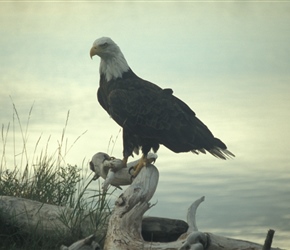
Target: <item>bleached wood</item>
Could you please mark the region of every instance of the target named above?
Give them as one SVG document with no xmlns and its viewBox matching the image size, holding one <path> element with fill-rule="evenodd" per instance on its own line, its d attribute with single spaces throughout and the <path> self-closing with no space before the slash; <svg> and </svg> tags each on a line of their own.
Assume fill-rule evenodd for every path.
<svg viewBox="0 0 290 250">
<path fill-rule="evenodd" d="M 149 200 L 151 199 L 156 189 L 158 182 L 159 174 L 157 170 L 152 164 L 143 168 L 139 174 L 133 182 L 117 200 L 115 204 L 115 207 L 109 221 L 108 229 L 106 237 L 104 249 L 111 250 L 134 249 L 143 249 L 143 240 L 141 234 L 141 226 L 143 214 L 150 208 Z"/>
<path fill-rule="evenodd" d="M 173 242 L 162 243 L 158 242 L 147 242 L 142 239 L 141 232 L 141 224 L 143 215 L 150 207 L 149 201 L 153 195 L 158 184 L 158 169 L 153 165 L 149 165 L 148 167 L 144 167 L 134 181 L 117 200 L 109 222 L 107 234 L 104 247 L 104 250 L 139 250 L 137 249 L 147 250 L 223 250 L 242 249 L 261 250 L 262 245 L 250 242 L 218 236 L 210 233 L 199 232 L 196 223 L 196 212 L 199 205 L 204 201 L 204 196 L 192 203 L 188 210 L 187 219 L 189 227 L 187 232 L 179 237 L 179 239 Z"/>
<path fill-rule="evenodd" d="M 60 250 L 101 250 L 101 249 L 100 245 L 96 242 L 95 241 L 95 235 L 91 235 L 87 237 L 72 244 L 72 245 L 68 247 L 63 245 L 60 248 Z"/>
<path fill-rule="evenodd" d="M 190 233 L 194 231 L 198 231 L 198 228 L 196 224 L 196 212 L 199 205 L 204 201 L 205 197 L 203 196 L 192 203 L 192 204 L 188 209 L 187 218 L 187 222 L 189 227 L 187 232 Z"/>
<path fill-rule="evenodd" d="M 2 218 L 7 224 L 12 225 L 20 228 L 25 231 L 30 232 L 30 231 L 40 235 L 52 235 L 58 233 L 64 235 L 64 238 L 70 234 L 69 228 L 60 220 L 61 213 L 67 215 L 73 212 L 71 208 L 61 207 L 36 201 L 16 197 L 6 196 L 0 196 L 0 209 Z M 87 227 L 87 222 L 90 220 L 85 220 L 83 229 L 85 234 L 88 234 L 90 229 L 93 227 Z"/>
<path fill-rule="evenodd" d="M 91 170 L 95 172 L 95 179 L 101 177 L 105 180 L 102 186 L 103 190 L 106 191 L 110 185 L 117 187 L 121 189 L 121 186 L 126 186 L 132 184 L 132 176 L 129 172 L 130 169 L 137 164 L 139 160 L 136 160 L 128 163 L 126 167 L 123 164 L 123 160 L 112 157 L 105 153 L 99 152 L 94 155 L 90 163 L 91 167 Z M 157 158 L 157 155 L 153 153 L 148 153 L 147 159 L 151 162 L 155 162 Z"/>
</svg>

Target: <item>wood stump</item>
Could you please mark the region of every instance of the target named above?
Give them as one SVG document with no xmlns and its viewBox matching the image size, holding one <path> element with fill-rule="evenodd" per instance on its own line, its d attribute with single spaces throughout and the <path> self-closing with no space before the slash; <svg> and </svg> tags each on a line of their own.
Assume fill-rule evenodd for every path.
<svg viewBox="0 0 290 250">
<path fill-rule="evenodd" d="M 143 214 L 152 206 L 149 201 L 153 196 L 158 184 L 159 174 L 157 168 L 153 165 L 149 165 L 144 167 L 128 188 L 122 193 L 116 201 L 114 210 L 110 218 L 104 246 L 104 250 L 182 250 L 188 250 L 192 249 L 197 250 L 217 250 L 238 249 L 261 250 L 263 246 L 255 243 L 234 239 L 227 238 L 209 233 L 205 233 L 198 231 L 195 217 L 198 206 L 204 201 L 204 196 L 197 200 L 189 207 L 187 217 L 188 228 L 187 232 L 179 237 L 176 241 L 168 242 L 161 242 L 145 241 L 142 237 L 141 231 Z M 102 172 L 106 185 L 113 183 L 113 185 L 122 185 L 122 183 L 130 183 L 130 176 L 128 176 L 128 169 L 136 163 L 128 164 L 127 168 L 113 167 L 108 167 L 114 165 L 110 158 L 99 153 L 98 157 L 94 156 L 91 165 L 91 169 L 95 171 L 96 175 L 100 176 Z M 114 158 L 113 161 L 116 162 L 121 161 Z M 114 176 L 117 176 L 116 181 L 114 183 Z M 104 172 L 112 174 L 106 176 Z M 97 160 L 103 157 L 103 161 Z M 107 166 L 107 170 L 103 170 Z M 116 172 L 114 169 L 118 169 Z"/>
</svg>

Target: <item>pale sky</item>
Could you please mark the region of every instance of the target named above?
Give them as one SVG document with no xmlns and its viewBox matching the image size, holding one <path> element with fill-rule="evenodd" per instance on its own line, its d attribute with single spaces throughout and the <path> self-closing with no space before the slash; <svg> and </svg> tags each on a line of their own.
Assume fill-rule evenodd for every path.
<svg viewBox="0 0 290 250">
<path fill-rule="evenodd" d="M 279 127 L 269 139 L 271 144 L 279 137 L 290 136 L 286 126 L 289 122 L 289 115 L 285 114 L 289 107 L 289 54 L 290 28 L 289 3 L 209 2 L 204 3 L 196 2 L 188 3 L 172 2 L 110 3 L 98 2 L 70 3 L 63 2 L 55 3 L 24 3 L 1 3 L 0 31 L 1 63 L 0 75 L 1 95 L 0 106 L 4 124 L 11 115 L 11 103 L 9 95 L 13 98 L 19 112 L 28 110 L 35 101 L 33 116 L 51 124 L 63 124 L 67 110 L 71 111 L 72 119 L 77 123 L 82 123 L 84 130 L 104 125 L 114 136 L 118 129 L 97 104 L 95 94 L 98 84 L 98 57 L 91 61 L 88 52 L 94 40 L 102 36 L 110 36 L 121 48 L 132 69 L 141 77 L 156 83 L 163 87 L 171 87 L 176 95 L 189 104 L 197 114 L 213 131 L 219 137 L 226 135 L 227 144 L 242 134 L 237 135 L 236 130 L 244 131 L 242 137 L 257 136 L 256 126 L 265 122 L 271 129 Z M 229 124 L 234 123 L 235 129 L 226 131 L 215 122 Z M 259 124 L 252 124 L 254 120 L 249 120 L 247 116 L 266 119 Z"/>
<path fill-rule="evenodd" d="M 229 162 L 219 161 L 210 156 L 195 156 L 191 154 L 175 155 L 163 147 L 159 151 L 158 165 L 162 176 L 179 183 L 186 182 L 182 174 L 179 180 L 177 166 L 183 167 L 187 164 L 197 166 L 196 174 L 209 166 L 214 167 L 208 172 L 217 174 L 211 178 L 216 181 L 217 176 L 235 175 L 237 179 L 229 178 L 236 183 L 246 179 L 255 181 L 254 176 L 262 175 L 266 179 L 275 177 L 278 184 L 281 177 L 290 180 L 289 169 L 290 154 L 288 145 L 290 140 L 289 124 L 290 120 L 290 2 L 248 2 L 239 1 L 225 2 L 219 1 L 199 2 L 95 2 L 0 2 L 0 88 L 0 102 L 1 122 L 6 130 L 8 123 L 13 121 L 11 95 L 24 126 L 31 106 L 34 105 L 29 124 L 29 136 L 28 145 L 33 148 L 40 135 L 42 148 L 51 134 L 50 145 L 52 150 L 57 146 L 66 118 L 67 110 L 71 111 L 66 135 L 70 144 L 87 129 L 87 131 L 74 146 L 66 158 L 67 163 L 80 165 L 84 158 L 88 161 L 95 152 L 107 150 L 110 137 L 116 138 L 120 129 L 100 106 L 96 99 L 99 77 L 99 58 L 90 59 L 89 52 L 94 40 L 103 36 L 109 36 L 119 45 L 132 69 L 142 78 L 153 82 L 164 88 L 172 88 L 175 94 L 189 105 L 216 136 L 223 140 L 237 157 Z M 116 141 L 113 153 L 116 157 L 122 157 L 121 134 Z M 161 207 L 163 200 L 162 194 L 168 190 L 160 182 L 158 199 Z M 13 140 L 12 132 L 8 137 L 7 147 L 11 147 Z"/>
</svg>

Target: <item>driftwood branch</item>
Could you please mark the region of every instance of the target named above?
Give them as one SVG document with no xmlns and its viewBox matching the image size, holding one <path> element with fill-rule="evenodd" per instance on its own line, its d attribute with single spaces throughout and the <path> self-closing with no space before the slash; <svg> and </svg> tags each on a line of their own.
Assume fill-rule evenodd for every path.
<svg viewBox="0 0 290 250">
<path fill-rule="evenodd" d="M 157 170 L 152 164 L 149 167 L 143 168 L 135 180 L 117 200 L 115 203 L 115 208 L 110 218 L 105 243 L 104 249 L 116 250 L 129 249 L 143 249 L 143 240 L 141 234 L 141 224 L 143 215 L 150 207 L 149 201 L 152 197 L 158 184 L 159 175 Z"/>
<path fill-rule="evenodd" d="M 101 177 L 105 180 L 102 186 L 103 190 L 106 191 L 110 185 L 117 187 L 120 189 L 123 189 L 119 186 L 126 186 L 131 184 L 133 180 L 131 174 L 130 176 L 129 170 L 138 163 L 138 160 L 128 163 L 127 166 L 123 166 L 122 160 L 112 157 L 105 153 L 99 152 L 94 155 L 90 163 L 90 168 L 95 174 L 95 180 Z M 148 157 L 149 162 L 155 162 L 157 158 L 157 155 L 149 152 Z"/>
<path fill-rule="evenodd" d="M 263 248 L 263 250 L 270 250 L 271 248 L 272 243 L 275 231 L 271 229 L 270 229 L 267 234 Z"/>
<path fill-rule="evenodd" d="M 101 248 L 99 244 L 95 241 L 95 236 L 94 234 L 89 236 L 84 239 L 78 241 L 74 243 L 70 246 L 69 247 L 62 245 L 60 248 L 60 250 L 101 250 Z"/>
<path fill-rule="evenodd" d="M 198 231 L 195 217 L 198 206 L 204 201 L 204 196 L 197 200 L 189 207 L 187 217 L 188 228 L 187 232 L 179 237 L 176 241 L 170 242 L 151 242 L 143 240 L 141 233 L 141 228 L 142 218 L 145 212 L 152 206 L 149 202 L 153 196 L 158 184 L 158 169 L 153 165 L 149 165 L 141 170 L 138 176 L 117 200 L 109 222 L 107 233 L 105 241 L 104 250 L 133 250 L 137 249 L 150 250 L 186 250 L 190 249 L 199 250 L 211 250 L 242 249 L 261 250 L 263 246 L 255 243 L 219 236 L 209 233 L 205 233 Z M 110 169 L 114 169 L 113 164 L 108 157 L 99 165 L 101 155 L 97 155 L 92 161 L 91 169 L 94 170 L 97 176 L 101 176 L 112 185 L 119 186 L 128 184 L 131 177 L 128 173 L 128 168 L 119 168 L 108 181 L 108 174 L 103 174 L 109 172 L 104 170 L 106 165 L 110 165 Z"/>
</svg>

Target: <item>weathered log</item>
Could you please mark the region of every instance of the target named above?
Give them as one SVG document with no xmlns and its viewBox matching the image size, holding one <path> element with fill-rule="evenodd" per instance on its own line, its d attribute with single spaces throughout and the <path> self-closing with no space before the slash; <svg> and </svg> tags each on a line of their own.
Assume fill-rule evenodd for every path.
<svg viewBox="0 0 290 250">
<path fill-rule="evenodd" d="M 104 248 L 106 250 L 136 250 L 140 249 L 147 250 L 185 250 L 189 249 L 202 250 L 206 249 L 210 250 L 243 249 L 260 250 L 262 249 L 262 245 L 250 242 L 218 236 L 210 233 L 203 233 L 199 231 L 196 225 L 195 215 L 198 206 L 205 199 L 202 197 L 193 203 L 189 208 L 187 216 L 188 229 L 186 233 L 179 237 L 176 241 L 163 243 L 160 242 L 146 241 L 142 238 L 141 231 L 141 223 L 143 215 L 151 206 L 149 202 L 155 191 L 158 183 L 158 171 L 153 165 L 149 165 L 141 170 L 141 171 L 134 181 L 117 200 L 109 222 Z M 128 180 L 126 176 L 128 171 L 125 167 L 122 171 L 126 171 L 125 175 L 125 180 Z M 118 178 L 118 185 L 122 185 L 122 178 Z M 110 183 L 114 185 L 114 175 L 112 179 L 110 176 Z M 102 178 L 107 179 L 106 174 Z M 95 164 L 93 169 L 97 169 Z"/>
<path fill-rule="evenodd" d="M 142 221 L 142 236 L 145 241 L 154 242 L 170 242 L 175 241 L 183 234 L 188 230 L 188 225 L 185 221 L 181 220 L 164 218 L 152 217 L 144 217 Z"/>
<path fill-rule="evenodd" d="M 63 214 L 68 215 L 73 212 L 71 208 L 62 207 L 22 198 L 6 196 L 0 196 L 0 214 L 1 220 L 12 227 L 16 227 L 25 232 L 33 232 L 40 235 L 54 235 L 58 233 L 65 237 L 69 235 L 70 231 L 69 227 L 60 220 L 60 216 Z M 88 235 L 93 228 L 87 227 L 87 222 L 90 220 L 88 219 L 83 222 L 83 227 L 82 227 L 84 235 Z"/>
<path fill-rule="evenodd" d="M 4 224 L 6 228 L 0 227 L 0 234 L 3 233 L 7 233 L 8 226 L 12 231 L 19 230 L 26 233 L 32 232 L 40 236 L 44 235 L 48 238 L 54 238 L 55 234 L 62 235 L 63 239 L 71 237 L 71 229 L 60 219 L 64 215 L 68 217 L 73 213 L 73 209 L 39 202 L 27 199 L 7 196 L 0 196 L 0 221 L 2 227 Z M 172 241 L 177 239 L 182 233 L 186 232 L 188 226 L 184 221 L 164 218 L 152 217 L 144 217 L 142 223 L 142 235 L 145 239 L 157 241 Z M 81 222 L 80 227 L 82 235 L 88 235 L 95 232 L 95 225 L 88 215 L 90 213 L 84 211 Z M 106 223 L 103 228 L 98 228 L 98 234 L 105 235 L 107 230 Z M 73 246 L 74 248 L 83 244 L 87 244 L 87 240 L 85 239 L 82 241 L 77 241 L 78 244 Z M 71 228 L 74 224 L 73 217 L 72 217 Z M 1 232 L 1 228 L 6 231 Z M 70 223 L 67 220 L 66 223 Z"/>
<path fill-rule="evenodd" d="M 95 235 L 91 235 L 83 239 L 78 241 L 74 243 L 70 246 L 69 247 L 62 245 L 60 248 L 60 250 L 101 250 L 101 248 L 99 244 L 95 241 Z"/>
</svg>

